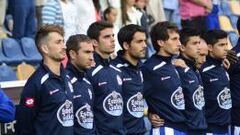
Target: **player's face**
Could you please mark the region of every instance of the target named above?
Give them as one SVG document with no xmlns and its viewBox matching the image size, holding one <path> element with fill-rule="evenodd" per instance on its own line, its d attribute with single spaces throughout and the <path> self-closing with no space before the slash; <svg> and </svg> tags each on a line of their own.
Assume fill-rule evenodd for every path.
<svg viewBox="0 0 240 135">
<path fill-rule="evenodd" d="M 198 36 L 191 36 L 187 42 L 186 45 L 182 45 L 181 48 L 183 54 L 190 59 L 194 60 L 197 59 L 198 55 L 199 57 L 199 51 L 200 37 Z"/>
<path fill-rule="evenodd" d="M 94 61 L 93 56 L 94 50 L 92 42 L 84 42 L 80 43 L 80 48 L 76 54 L 76 64 L 79 69 L 81 69 L 85 70 L 91 68 L 92 64 Z"/>
<path fill-rule="evenodd" d="M 65 59 L 66 53 L 66 45 L 65 47 L 63 36 L 62 37 L 59 33 L 55 32 L 51 32 L 53 33 L 49 33 L 48 37 L 48 41 L 47 42 L 45 46 L 44 44 L 44 51 L 46 55 L 45 56 L 53 60 L 53 61 L 60 62 Z"/>
<path fill-rule="evenodd" d="M 163 42 L 161 49 L 162 49 L 162 53 L 166 56 L 171 56 L 175 55 L 179 53 L 180 45 L 181 47 L 180 39 L 179 39 L 180 37 L 178 33 L 174 31 L 170 32 L 168 32 L 169 38 L 169 39 L 165 41 L 161 41 Z"/>
<path fill-rule="evenodd" d="M 102 29 L 104 30 L 100 31 L 100 34 L 98 44 L 96 48 L 96 50 L 100 53 L 105 55 L 109 55 L 113 53 L 115 48 L 114 39 L 113 28 L 105 28 L 107 29 Z"/>
<path fill-rule="evenodd" d="M 201 41 L 199 45 L 199 55 L 197 59 L 196 60 L 198 69 L 199 68 L 200 68 L 202 64 L 204 64 L 206 60 L 206 56 L 208 55 L 208 47 L 205 41 L 201 39 Z"/>
<path fill-rule="evenodd" d="M 127 51 L 131 57 L 137 60 L 145 58 L 146 52 L 146 46 L 147 48 L 146 41 L 146 34 L 142 32 L 136 32 L 133 37 L 133 39 L 129 45 L 128 45 L 129 47 Z"/>
<path fill-rule="evenodd" d="M 227 54 L 227 43 L 228 45 L 227 40 L 227 38 L 222 38 L 224 39 L 219 39 L 218 42 L 213 45 L 209 45 L 209 51 L 211 56 L 217 59 L 222 59 L 222 60 L 226 58 Z"/>
</svg>

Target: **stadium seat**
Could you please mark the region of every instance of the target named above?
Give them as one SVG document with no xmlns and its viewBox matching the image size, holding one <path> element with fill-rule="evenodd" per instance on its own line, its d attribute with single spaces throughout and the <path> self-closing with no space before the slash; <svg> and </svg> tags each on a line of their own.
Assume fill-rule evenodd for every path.
<svg viewBox="0 0 240 135">
<path fill-rule="evenodd" d="M 17 72 L 16 70 L 18 80 L 27 80 L 32 74 L 35 70 L 34 66 L 33 66 L 29 64 L 27 64 L 23 62 L 24 63 L 19 64 L 17 67 Z"/>
<path fill-rule="evenodd" d="M 10 67 L 4 63 L 0 65 L 0 72 L 1 70 L 0 75 L 0 82 L 6 81 L 10 81 L 17 80 L 17 78 L 16 74 L 11 67 Z"/>
<path fill-rule="evenodd" d="M 23 54 L 21 50 L 21 48 L 19 44 L 15 39 L 11 38 L 6 38 L 2 40 L 2 44 L 3 54 L 5 54 L 5 55 L 8 59 L 7 64 L 8 64 L 12 65 L 11 64 L 15 65 L 20 63 L 24 61 L 25 60 L 25 56 Z"/>
<path fill-rule="evenodd" d="M 0 64 L 5 63 L 6 63 L 10 60 L 3 54 L 2 45 L 2 40 L 0 40 Z"/>
<path fill-rule="evenodd" d="M 223 15 L 221 15 L 220 14 L 219 19 L 220 28 L 225 31 L 228 32 L 234 31 L 234 30 L 228 17 Z"/>
<path fill-rule="evenodd" d="M 228 0 L 222 0 L 219 7 L 220 8 L 219 11 L 220 15 L 231 15 L 230 4 L 229 6 Z"/>
<path fill-rule="evenodd" d="M 30 38 L 25 37 L 21 39 L 21 45 L 23 52 L 23 53 L 26 57 L 26 59 L 27 57 L 26 62 L 35 64 L 40 62 L 42 58 L 36 47 L 34 40 L 31 38 Z"/>
<path fill-rule="evenodd" d="M 235 0 L 231 0 L 230 2 L 229 0 L 229 4 L 232 14 L 240 16 L 240 2 Z"/>
<path fill-rule="evenodd" d="M 238 16 L 237 16 L 233 14 L 229 16 L 231 23 L 234 29 L 235 28 L 236 29 L 237 28 L 237 24 Z"/>
<path fill-rule="evenodd" d="M 238 39 L 238 35 L 234 32 L 230 32 L 229 34 L 228 32 L 229 39 L 233 47 L 236 46 Z"/>
</svg>

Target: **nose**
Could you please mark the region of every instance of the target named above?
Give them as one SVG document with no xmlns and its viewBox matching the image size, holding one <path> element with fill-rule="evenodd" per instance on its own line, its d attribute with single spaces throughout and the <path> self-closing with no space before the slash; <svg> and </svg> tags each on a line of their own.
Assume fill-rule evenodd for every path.
<svg viewBox="0 0 240 135">
<path fill-rule="evenodd" d="M 62 42 L 61 40 L 61 45 L 63 49 L 66 49 L 66 45 L 63 40 Z"/>
<path fill-rule="evenodd" d="M 180 47 L 181 45 L 181 43 L 179 39 L 177 42 L 177 46 Z"/>
<path fill-rule="evenodd" d="M 144 41 L 142 45 L 144 49 L 145 48 L 147 47 L 147 43 L 145 42 Z"/>
<path fill-rule="evenodd" d="M 91 61 L 95 60 L 94 59 L 93 53 L 89 55 L 89 60 Z"/>
</svg>

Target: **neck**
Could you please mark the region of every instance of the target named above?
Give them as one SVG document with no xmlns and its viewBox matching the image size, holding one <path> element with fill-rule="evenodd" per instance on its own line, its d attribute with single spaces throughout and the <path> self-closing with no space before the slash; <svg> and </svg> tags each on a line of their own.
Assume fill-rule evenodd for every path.
<svg viewBox="0 0 240 135">
<path fill-rule="evenodd" d="M 191 61 L 193 61 L 195 60 L 189 57 L 184 53 L 181 53 L 182 56 L 187 59 Z"/>
<path fill-rule="evenodd" d="M 109 59 L 110 57 L 110 55 L 105 53 L 103 53 L 98 50 L 96 50 L 96 53 L 100 55 L 103 59 Z"/>
<path fill-rule="evenodd" d="M 72 62 L 71 63 L 80 73 L 84 73 L 84 69 L 78 66 L 77 65 L 76 63 Z"/>
<path fill-rule="evenodd" d="M 127 53 L 126 52 L 123 56 L 123 58 L 124 58 L 130 63 L 135 66 L 138 64 L 138 59 L 136 59 L 131 56 Z"/>
<path fill-rule="evenodd" d="M 59 76 L 60 76 L 60 68 L 61 62 L 57 62 L 50 59 L 44 59 L 43 63 L 46 65 L 47 65 L 47 66 L 50 70 L 50 71 Z"/>
<path fill-rule="evenodd" d="M 157 54 L 158 55 L 166 57 L 169 57 L 173 55 L 169 55 L 171 54 L 165 52 L 165 51 L 160 50 Z"/>
<path fill-rule="evenodd" d="M 223 59 L 215 57 L 211 52 L 210 55 L 209 53 L 210 57 L 215 58 L 213 59 L 223 60 Z"/>
</svg>

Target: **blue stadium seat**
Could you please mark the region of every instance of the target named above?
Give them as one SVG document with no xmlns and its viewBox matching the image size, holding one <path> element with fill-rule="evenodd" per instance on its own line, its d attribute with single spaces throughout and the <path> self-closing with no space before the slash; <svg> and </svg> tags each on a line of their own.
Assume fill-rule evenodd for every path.
<svg viewBox="0 0 240 135">
<path fill-rule="evenodd" d="M 238 16 L 237 16 L 233 14 L 229 15 L 230 20 L 232 25 L 235 29 L 237 28 L 237 24 Z"/>
<path fill-rule="evenodd" d="M 10 60 L 3 54 L 2 47 L 2 40 L 0 40 L 0 64 L 5 63 L 6 63 Z"/>
<path fill-rule="evenodd" d="M 23 54 L 27 57 L 26 62 L 35 64 L 40 62 L 42 59 L 42 58 L 36 47 L 34 40 L 31 38 L 29 38 L 25 37 L 21 39 L 21 45 L 23 52 Z"/>
<path fill-rule="evenodd" d="M 11 67 L 10 67 L 4 63 L 0 65 L 0 72 L 1 70 L 0 75 L 0 82 L 6 81 L 10 81 L 17 80 L 17 78 L 16 74 Z"/>
<path fill-rule="evenodd" d="M 220 14 L 223 15 L 227 15 L 227 16 L 232 14 L 230 8 L 230 6 L 227 0 L 222 0 L 220 4 L 220 8 L 221 8 L 220 10 Z"/>
<path fill-rule="evenodd" d="M 21 48 L 19 44 L 15 39 L 11 38 L 6 38 L 2 40 L 2 44 L 3 54 L 5 54 L 5 55 L 8 59 L 7 64 L 14 65 L 18 64 L 24 61 L 25 60 L 25 56 L 23 54 L 21 50 Z"/>
<path fill-rule="evenodd" d="M 236 46 L 238 40 L 238 36 L 235 32 L 231 32 L 229 33 L 228 34 L 229 38 L 232 45 L 232 47 Z"/>
</svg>

